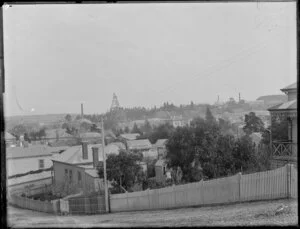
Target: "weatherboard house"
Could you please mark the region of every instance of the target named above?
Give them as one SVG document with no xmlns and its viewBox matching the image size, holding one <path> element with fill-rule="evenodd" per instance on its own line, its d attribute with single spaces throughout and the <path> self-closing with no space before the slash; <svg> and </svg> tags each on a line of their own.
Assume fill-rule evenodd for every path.
<svg viewBox="0 0 300 229">
<path fill-rule="evenodd" d="M 83 191 L 81 192 L 87 193 L 104 190 L 104 186 L 103 179 L 99 177 L 97 168 L 103 164 L 103 159 L 102 144 L 88 144 L 88 142 L 83 142 L 80 146 L 71 147 L 65 151 L 61 154 L 56 156 L 53 160 L 53 174 L 54 172 L 53 181 L 54 185 L 58 187 L 62 187 L 65 192 L 69 193 Z M 119 153 L 120 147 L 114 144 L 110 144 L 105 147 L 105 151 L 106 155 Z"/>
<path fill-rule="evenodd" d="M 272 167 L 279 167 L 287 163 L 296 163 L 297 159 L 297 101 L 297 82 L 290 85 L 280 90 L 288 95 L 288 101 L 283 103 L 278 104 L 269 108 L 269 113 L 270 111 L 272 121 L 279 119 L 286 119 L 288 122 L 288 141 L 271 141 L 272 149 Z"/>
</svg>

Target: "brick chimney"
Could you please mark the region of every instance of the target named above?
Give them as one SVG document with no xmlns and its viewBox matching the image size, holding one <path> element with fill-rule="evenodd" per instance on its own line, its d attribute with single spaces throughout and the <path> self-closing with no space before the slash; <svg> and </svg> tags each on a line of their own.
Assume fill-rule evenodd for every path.
<svg viewBox="0 0 300 229">
<path fill-rule="evenodd" d="M 99 162 L 99 148 L 97 147 L 92 147 L 93 155 L 93 168 L 96 168 Z"/>
<path fill-rule="evenodd" d="M 88 142 L 87 141 L 83 141 L 82 144 L 82 158 L 84 159 L 88 159 Z"/>
</svg>

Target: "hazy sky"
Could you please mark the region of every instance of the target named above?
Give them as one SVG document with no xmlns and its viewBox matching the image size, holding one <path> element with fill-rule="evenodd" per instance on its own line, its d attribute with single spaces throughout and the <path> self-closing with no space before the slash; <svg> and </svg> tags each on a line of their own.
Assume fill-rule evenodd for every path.
<svg viewBox="0 0 300 229">
<path fill-rule="evenodd" d="M 244 100 L 254 100 L 261 95 L 281 94 L 280 89 L 296 81 L 296 2 L 262 3 L 182 3 L 138 4 L 36 5 L 4 6 L 4 49 L 6 86 L 5 101 L 5 115 L 16 115 L 58 113 L 80 113 L 80 102 L 84 101 L 84 113 L 99 113 L 107 111 L 110 107 L 113 93 L 117 94 L 121 106 L 127 107 L 140 106 L 150 107 L 159 106 L 166 101 L 171 102 L 176 105 L 190 103 L 214 103 L 219 95 L 221 101 L 227 101 L 230 96 L 237 100 L 239 91 Z M 29 112 L 33 107 L 35 112 Z"/>
</svg>

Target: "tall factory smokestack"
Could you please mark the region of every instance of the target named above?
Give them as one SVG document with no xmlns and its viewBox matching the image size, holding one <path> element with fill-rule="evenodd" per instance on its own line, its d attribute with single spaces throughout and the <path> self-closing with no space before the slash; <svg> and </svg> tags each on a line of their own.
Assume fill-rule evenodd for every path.
<svg viewBox="0 0 300 229">
<path fill-rule="evenodd" d="M 84 114 L 83 113 L 83 103 L 81 103 L 81 117 L 82 119 Z"/>
</svg>

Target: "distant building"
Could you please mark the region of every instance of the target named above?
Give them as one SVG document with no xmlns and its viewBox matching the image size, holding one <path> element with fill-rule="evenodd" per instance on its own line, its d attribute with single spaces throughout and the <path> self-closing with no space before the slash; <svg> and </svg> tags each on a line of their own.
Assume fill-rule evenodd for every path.
<svg viewBox="0 0 300 229">
<path fill-rule="evenodd" d="M 145 151 L 149 151 L 152 147 L 152 145 L 148 139 L 141 139 L 139 140 L 130 140 L 126 142 L 127 144 L 127 149 L 132 152 L 138 152 L 143 153 Z"/>
<path fill-rule="evenodd" d="M 118 137 L 121 139 L 125 140 L 126 141 L 131 140 L 135 140 L 141 135 L 138 133 L 130 133 L 126 134 L 122 134 Z"/>
<path fill-rule="evenodd" d="M 81 142 L 86 141 L 90 144 L 98 144 L 102 143 L 102 135 L 100 133 L 94 132 L 88 132 L 84 133 L 80 133 L 79 136 L 79 141 Z"/>
<path fill-rule="evenodd" d="M 7 132 L 5 132 L 5 139 L 6 147 L 15 146 L 17 143 L 16 137 L 11 134 Z"/>
<path fill-rule="evenodd" d="M 160 159 L 165 158 L 167 150 L 166 152 L 166 144 L 168 139 L 158 139 L 154 145 L 153 144 L 153 148 L 157 150 L 158 154 L 158 159 Z"/>
<path fill-rule="evenodd" d="M 181 127 L 185 126 L 186 124 L 182 116 L 172 116 L 171 119 L 171 124 L 172 124 L 174 128 Z"/>
<path fill-rule="evenodd" d="M 258 101 L 262 101 L 265 107 L 268 107 L 273 106 L 277 104 L 287 102 L 288 100 L 288 96 L 284 95 L 267 95 L 265 96 L 261 96 L 255 100 Z"/>
<path fill-rule="evenodd" d="M 169 172 L 168 167 L 167 169 L 167 164 L 165 159 L 159 159 L 155 164 L 155 180 L 159 182 L 165 182 L 167 178 L 167 172 Z"/>
</svg>

